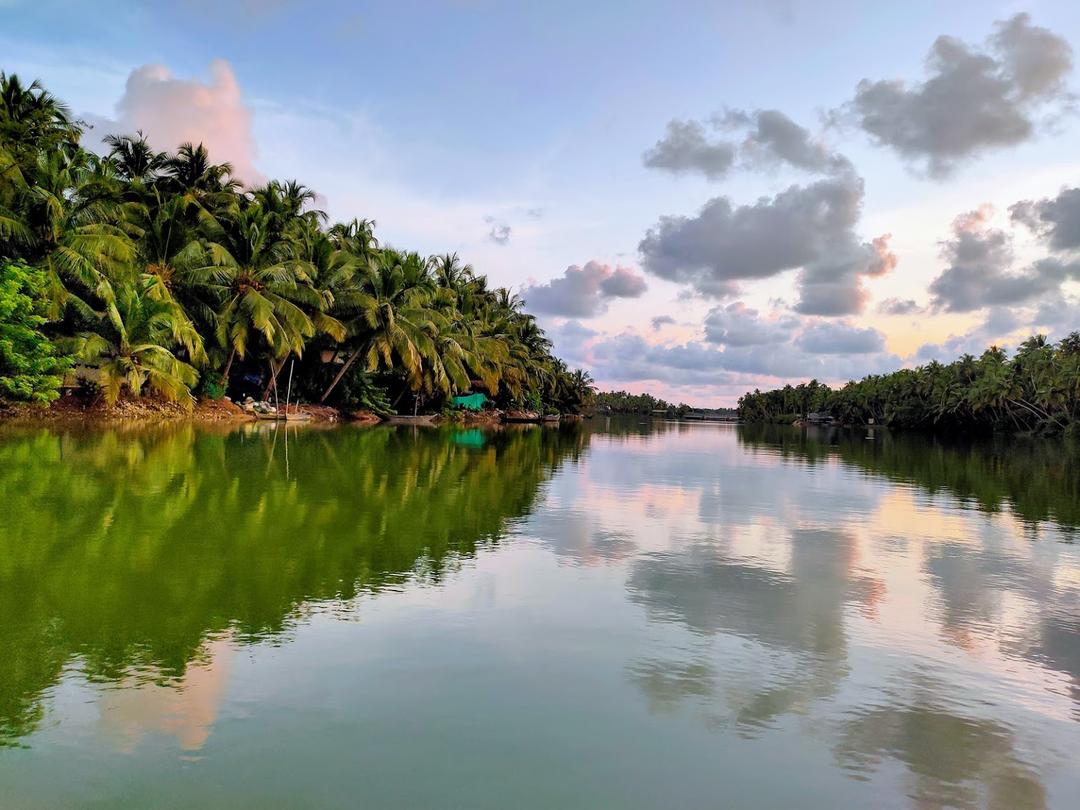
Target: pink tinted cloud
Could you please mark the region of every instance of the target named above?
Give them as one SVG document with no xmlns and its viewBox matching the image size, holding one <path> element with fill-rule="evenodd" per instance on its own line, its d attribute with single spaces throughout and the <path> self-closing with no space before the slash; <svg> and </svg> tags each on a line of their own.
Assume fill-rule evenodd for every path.
<svg viewBox="0 0 1080 810">
<path fill-rule="evenodd" d="M 257 152 L 252 125 L 252 112 L 243 102 L 241 91 L 232 68 L 226 60 L 218 59 L 211 62 L 208 81 L 178 78 L 163 64 L 148 64 L 135 69 L 128 77 L 124 94 L 116 106 L 116 119 L 96 122 L 101 138 L 110 133 L 129 134 L 142 129 L 155 148 L 173 150 L 183 142 L 204 143 L 215 162 L 228 162 L 233 165 L 235 176 L 248 185 L 256 185 L 266 180 L 255 166 Z"/>
</svg>

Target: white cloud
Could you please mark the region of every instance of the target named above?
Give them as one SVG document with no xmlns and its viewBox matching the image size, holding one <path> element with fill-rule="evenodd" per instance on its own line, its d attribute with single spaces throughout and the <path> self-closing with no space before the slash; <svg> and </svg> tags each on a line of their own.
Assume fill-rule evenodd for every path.
<svg viewBox="0 0 1080 810">
<path fill-rule="evenodd" d="M 204 143 L 214 161 L 231 163 L 238 178 L 248 185 L 258 184 L 266 179 L 256 167 L 257 150 L 254 136 L 252 111 L 244 101 L 235 75 L 228 61 L 217 59 L 210 64 L 210 81 L 176 78 L 164 64 L 149 64 L 135 69 L 128 77 L 123 95 L 116 105 L 114 119 L 88 116 L 98 140 L 108 134 L 131 134 L 141 129 L 157 150 L 173 150 L 183 142 Z"/>
<path fill-rule="evenodd" d="M 1029 15 L 1022 13 L 997 24 L 997 30 L 982 50 L 949 36 L 938 36 L 927 57 L 928 75 L 924 81 L 910 85 L 901 80 L 862 80 L 849 107 L 859 125 L 882 145 L 913 161 L 921 161 L 931 176 L 945 177 L 964 161 L 988 150 L 1015 145 L 1034 137 L 1039 112 L 1068 98 L 1064 80 L 1072 67 L 1072 51 L 1067 41 L 1049 30 L 1031 25 Z"/>
</svg>

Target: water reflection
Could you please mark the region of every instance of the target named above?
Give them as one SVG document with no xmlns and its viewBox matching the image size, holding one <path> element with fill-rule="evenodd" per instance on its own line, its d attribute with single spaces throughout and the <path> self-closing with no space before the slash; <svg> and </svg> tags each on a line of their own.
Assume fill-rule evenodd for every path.
<svg viewBox="0 0 1080 810">
<path fill-rule="evenodd" d="M 498 432 L 478 444 L 472 434 L 462 443 L 431 432 L 383 430 L 249 430 L 217 432 L 181 427 L 106 431 L 19 431 L 0 442 L 0 490 L 5 496 L 5 519 L 0 548 L 0 739 L 17 739 L 34 729 L 43 718 L 42 695 L 72 663 L 94 682 L 181 684 L 191 663 L 206 655 L 206 640 L 228 631 L 240 642 L 284 633 L 320 602 L 336 608 L 358 596 L 409 583 L 437 583 L 482 544 L 498 541 L 510 522 L 531 510 L 540 486 L 564 460 L 581 455 L 588 437 L 576 430 Z"/>
<path fill-rule="evenodd" d="M 141 681 L 137 678 L 125 678 L 103 691 L 99 699 L 99 713 L 95 725 L 95 735 L 124 753 L 133 753 L 148 733 L 168 734 L 175 738 L 181 751 L 190 758 L 206 744 L 218 715 L 219 705 L 230 670 L 230 664 L 235 652 L 226 637 L 208 640 L 196 658 L 187 665 L 182 682 L 163 684 Z"/>
<path fill-rule="evenodd" d="M 735 723 L 749 727 L 766 727 L 776 716 L 805 707 L 810 701 L 832 695 L 848 671 L 844 615 L 847 607 L 854 604 L 870 614 L 885 589 L 881 582 L 858 572 L 854 565 L 858 553 L 853 537 L 832 530 L 803 529 L 794 531 L 790 540 L 791 558 L 786 570 L 774 570 L 754 561 L 733 558 L 711 545 L 698 544 L 680 552 L 646 555 L 632 566 L 628 584 L 632 599 L 643 606 L 654 619 L 680 622 L 695 633 L 710 635 L 726 634 L 749 640 L 774 657 L 770 667 L 743 686 L 728 684 L 728 699 L 733 705 Z M 650 702 L 670 703 L 675 685 L 685 685 L 691 695 L 702 696 L 708 670 L 699 661 L 674 666 L 675 680 L 657 677 L 658 661 L 635 665 L 635 676 L 647 691 L 658 686 L 660 695 L 650 692 Z"/>
<path fill-rule="evenodd" d="M 0 732 L 10 743 L 48 746 L 50 722 L 80 736 L 83 751 L 102 741 L 135 758 L 166 741 L 187 761 L 255 767 L 214 748 L 239 700 L 227 698 L 230 678 L 262 729 L 284 713 L 290 734 L 268 734 L 263 780 L 285 771 L 298 749 L 351 756 L 319 784 L 350 804 L 349 776 L 362 774 L 366 788 L 396 790 L 417 761 L 448 764 L 442 780 L 414 778 L 415 806 L 433 805 L 454 774 L 501 775 L 487 796 L 489 806 L 703 806 L 727 789 L 733 805 L 1045 808 L 1080 789 L 1080 551 L 1073 542 L 1080 518 L 1080 464 L 1066 448 L 1034 442 L 947 445 L 917 436 L 600 420 L 588 425 L 503 431 L 311 430 L 21 431 L 0 436 L 0 484 L 6 510 L 0 555 Z M 227 751 L 234 757 L 256 733 L 234 723 Z M 265 677 L 283 696 L 259 715 L 264 693 L 249 694 Z M 274 644 L 302 658 L 275 672 Z M 374 632 L 322 636 L 347 623 Z M 42 758 L 42 772 L 69 760 Z M 483 806 L 475 795 L 448 804 Z M 69 707 L 94 705 L 89 720 Z"/>
<path fill-rule="evenodd" d="M 912 778 L 906 788 L 915 808 L 990 808 L 994 810 L 1038 810 L 1047 807 L 1047 796 L 1035 764 L 1025 759 L 1012 730 L 994 721 L 952 713 L 941 701 L 940 694 L 949 692 L 946 684 L 912 676 L 908 694 L 896 697 L 892 705 L 867 708 L 843 724 L 835 751 L 839 762 L 857 776 L 866 775 L 882 768 L 885 759 L 902 762 Z"/>
<path fill-rule="evenodd" d="M 913 483 L 932 494 L 945 492 L 992 515 L 1007 508 L 1027 523 L 1053 521 L 1071 533 L 1080 527 L 1080 446 L 1053 441 L 1005 437 L 975 441 L 948 440 L 919 434 L 820 428 L 797 430 L 771 425 L 741 425 L 738 430 L 739 441 L 751 450 L 763 451 L 812 465 L 838 460 L 897 482 Z"/>
<path fill-rule="evenodd" d="M 1012 448 L 1008 456 L 998 444 L 947 447 L 904 437 L 743 427 L 736 435 L 760 465 L 728 460 L 707 472 L 691 463 L 676 470 L 659 464 L 660 476 L 697 491 L 697 541 L 679 543 L 677 549 L 640 555 L 629 567 L 628 592 L 654 622 L 682 625 L 695 637 L 671 643 L 678 656 L 637 658 L 627 669 L 655 712 L 690 707 L 710 729 L 732 726 L 743 734 L 776 727 L 785 715 L 808 715 L 819 734 L 836 710 L 829 703 L 855 701 L 854 717 L 841 722 L 836 747 L 838 761 L 856 778 L 869 778 L 887 757 L 905 766 L 912 779 L 906 790 L 915 807 L 1045 808 L 1046 795 L 1036 764 L 1018 749 L 1016 727 L 1044 725 L 1026 714 L 1029 709 L 1064 721 L 1070 710 L 1054 703 L 1053 695 L 1072 696 L 1074 720 L 1080 700 L 1080 594 L 1076 553 L 1067 543 L 1075 529 L 1080 471 L 1074 455 L 1038 442 Z M 900 683 L 899 694 L 853 671 L 852 644 L 904 661 L 949 661 L 950 651 L 971 656 L 950 681 L 863 660 L 862 667 Z M 1047 771 L 1068 761 L 1070 745 L 1052 743 L 1038 753 Z M 867 474 L 918 485 L 920 495 L 885 490 Z M 936 629 L 947 647 L 928 650 L 925 632 Z M 979 716 L 987 704 L 1005 721 Z M 972 504 L 988 519 L 957 508 Z M 732 644 L 734 639 L 750 641 L 750 649 Z M 625 467 L 616 474 L 627 484 Z"/>
</svg>

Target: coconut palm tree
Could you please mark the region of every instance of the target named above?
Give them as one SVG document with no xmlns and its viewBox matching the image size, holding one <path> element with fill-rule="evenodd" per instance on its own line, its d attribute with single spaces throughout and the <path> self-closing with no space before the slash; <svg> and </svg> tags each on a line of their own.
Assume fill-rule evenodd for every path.
<svg viewBox="0 0 1080 810">
<path fill-rule="evenodd" d="M 28 184 L 18 204 L 22 208 L 27 237 L 26 256 L 45 271 L 51 302 L 49 317 L 57 318 L 65 305 L 70 302 L 86 308 L 82 296 L 88 292 L 104 302 L 111 299 L 113 282 L 130 279 L 135 247 L 128 233 L 121 227 L 123 212 L 111 189 L 99 182 L 89 182 L 94 169 L 92 156 L 80 151 L 69 155 L 62 150 L 41 154 L 29 173 Z"/>
<path fill-rule="evenodd" d="M 159 179 L 168 162 L 168 154 L 155 152 L 140 129 L 135 136 L 121 135 L 108 135 L 103 140 L 110 148 L 107 158 L 115 168 L 118 176 L 127 183 L 152 184 Z"/>
<path fill-rule="evenodd" d="M 327 298 L 313 284 L 315 270 L 310 262 L 297 256 L 295 245 L 281 234 L 275 235 L 267 213 L 256 205 L 248 205 L 226 220 L 203 249 L 204 264 L 190 271 L 189 276 L 216 299 L 215 334 L 219 345 L 227 356 L 222 376 L 227 380 L 235 357 L 246 357 L 255 336 L 261 337 L 272 358 L 282 362 L 291 353 L 302 354 L 306 341 L 320 329 L 341 339 L 345 328 L 335 319 L 325 313 Z"/>
<path fill-rule="evenodd" d="M 415 253 L 404 253 L 390 249 L 381 251 L 374 272 L 366 276 L 347 304 L 346 328 L 351 351 L 345 363 L 323 394 L 321 400 L 325 401 L 344 375 L 358 359 L 363 358 L 368 371 L 398 371 L 405 377 L 408 387 L 416 391 L 424 387 L 424 362 L 434 356 L 438 314 L 429 306 L 436 287 L 427 261 Z"/>
<path fill-rule="evenodd" d="M 69 108 L 50 93 L 36 79 L 26 86 L 17 75 L 0 72 L 0 145 L 6 145 L 9 165 L 0 162 L 0 178 L 16 166 L 25 169 L 32 166 L 39 154 L 63 147 L 71 148 L 75 146 L 82 131 L 80 124 L 72 118 Z"/>
<path fill-rule="evenodd" d="M 166 398 L 190 406 L 193 401 L 189 390 L 198 381 L 198 373 L 192 366 L 178 359 L 173 352 L 172 347 L 184 347 L 191 356 L 199 351 L 200 339 L 192 324 L 174 303 L 150 297 L 140 285 L 125 285 L 118 289 L 115 296 L 88 330 L 79 333 L 70 343 L 74 354 L 80 361 L 98 369 L 103 393 L 108 404 L 114 405 L 125 388 L 131 395 L 138 395 L 144 387 Z"/>
<path fill-rule="evenodd" d="M 432 258 L 432 268 L 436 283 L 441 289 L 450 290 L 456 297 L 473 281 L 475 274 L 472 265 L 462 263 L 457 253 L 448 253 Z"/>
</svg>

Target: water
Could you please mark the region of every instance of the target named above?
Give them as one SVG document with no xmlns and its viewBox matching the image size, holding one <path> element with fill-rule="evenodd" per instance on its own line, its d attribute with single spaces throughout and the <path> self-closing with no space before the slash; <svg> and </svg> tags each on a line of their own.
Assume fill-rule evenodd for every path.
<svg viewBox="0 0 1080 810">
<path fill-rule="evenodd" d="M 0 435 L 0 807 L 802 808 L 1075 807 L 1080 777 L 1080 459 L 1061 445 L 1018 441 L 951 447 L 915 436 L 596 420 L 586 425 L 491 432 L 339 428 L 4 429 Z"/>
</svg>

